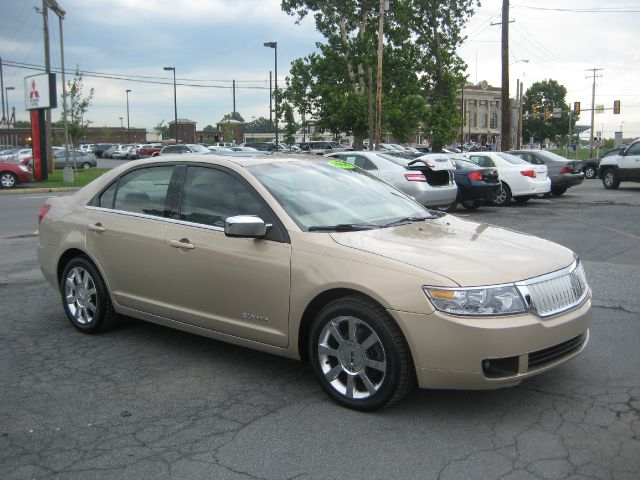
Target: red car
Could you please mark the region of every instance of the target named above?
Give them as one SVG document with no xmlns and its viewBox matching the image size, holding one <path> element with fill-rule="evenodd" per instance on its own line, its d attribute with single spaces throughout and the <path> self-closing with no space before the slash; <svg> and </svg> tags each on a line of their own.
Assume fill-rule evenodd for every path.
<svg viewBox="0 0 640 480">
<path fill-rule="evenodd" d="M 0 162 L 0 188 L 12 188 L 17 184 L 30 182 L 32 177 L 29 169 L 25 165 L 21 164 L 5 162 Z"/>
</svg>

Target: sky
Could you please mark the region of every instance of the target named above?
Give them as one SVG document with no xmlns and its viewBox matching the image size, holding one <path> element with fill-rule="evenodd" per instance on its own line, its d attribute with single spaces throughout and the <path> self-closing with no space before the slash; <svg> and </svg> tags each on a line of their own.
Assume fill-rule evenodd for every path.
<svg viewBox="0 0 640 480">
<path fill-rule="evenodd" d="M 274 69 L 274 50 L 263 46 L 263 42 L 278 41 L 278 81 L 282 86 L 292 61 L 315 51 L 315 42 L 322 41 L 310 18 L 296 25 L 295 18 L 282 12 L 279 0 L 57 0 L 67 13 L 63 23 L 65 68 L 84 70 L 84 90 L 94 89 L 95 94 L 86 117 L 95 126 L 117 126 L 127 121 L 126 92 L 129 88 L 129 116 L 131 127 L 152 129 L 161 121 L 168 122 L 174 118 L 173 73 L 162 69 L 166 66 L 176 67 L 178 117 L 196 121 L 198 130 L 217 122 L 233 109 L 232 80 L 236 80 L 236 110 L 248 121 L 260 116 L 269 117 L 269 71 Z M 613 115 L 611 110 L 595 115 L 595 130 L 607 139 L 622 128 L 625 138 L 640 136 L 640 51 L 636 46 L 640 38 L 636 26 L 640 17 L 640 1 L 613 0 L 607 3 L 594 0 L 518 0 L 510 4 L 510 91 L 515 94 L 516 79 L 524 80 L 525 90 L 536 81 L 554 79 L 568 88 L 567 102 L 580 101 L 583 111 L 578 124 L 589 124 L 592 82 L 588 69 L 599 68 L 596 84 L 596 103 L 611 108 L 615 99 L 621 100 L 621 115 Z M 4 85 L 16 87 L 8 92 L 10 105 L 15 107 L 18 121 L 29 117 L 24 109 L 24 77 L 39 71 L 15 67 L 16 62 L 41 68 L 44 63 L 42 16 L 34 7 L 41 6 L 41 0 L 0 0 L 0 56 L 3 62 Z M 457 52 L 468 65 L 467 74 L 470 82 L 486 80 L 491 86 L 501 84 L 500 27 L 490 25 L 500 21 L 502 0 L 484 0 L 464 29 L 467 38 Z M 57 16 L 49 12 L 52 68 L 60 68 L 60 34 Z M 62 108 L 52 113 L 55 120 L 62 116 Z"/>
</svg>

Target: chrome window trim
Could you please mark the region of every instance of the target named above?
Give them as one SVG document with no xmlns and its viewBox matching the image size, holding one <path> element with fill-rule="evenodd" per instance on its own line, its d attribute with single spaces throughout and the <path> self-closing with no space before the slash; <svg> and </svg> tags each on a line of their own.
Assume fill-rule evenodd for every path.
<svg viewBox="0 0 640 480">
<path fill-rule="evenodd" d="M 193 227 L 224 233 L 224 228 L 215 226 L 175 219 L 139 213 L 101 207 L 90 206 L 88 205 L 84 207 L 88 210 L 98 211 L 146 219 L 159 221 L 168 223 Z"/>
<path fill-rule="evenodd" d="M 515 286 L 522 298 L 523 302 L 528 308 L 526 311 L 522 312 L 488 315 L 487 316 L 459 315 L 446 312 L 440 310 L 432 303 L 433 307 L 438 311 L 451 316 L 462 318 L 484 318 L 520 315 L 524 313 L 532 313 L 540 318 L 545 319 L 577 308 L 583 304 L 589 293 L 589 285 L 586 281 L 584 291 L 580 297 L 572 304 L 566 307 L 554 310 L 543 315 L 538 312 L 533 305 L 533 304 L 528 286 L 534 285 L 569 275 L 579 267 L 581 261 L 577 259 L 570 265 L 562 269 L 546 274 L 517 282 L 467 287 L 463 286 L 455 287 L 445 287 L 434 285 L 423 285 L 422 288 L 428 299 L 431 300 L 428 290 L 430 288 L 449 291 L 464 290 L 473 290 L 486 289 Z"/>
</svg>

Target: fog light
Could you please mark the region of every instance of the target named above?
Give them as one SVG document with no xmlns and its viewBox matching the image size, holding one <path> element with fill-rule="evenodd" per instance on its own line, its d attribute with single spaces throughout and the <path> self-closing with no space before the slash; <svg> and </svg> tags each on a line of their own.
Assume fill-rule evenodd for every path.
<svg viewBox="0 0 640 480">
<path fill-rule="evenodd" d="M 488 370 L 490 368 L 491 364 L 489 360 L 486 359 L 482 361 L 482 367 L 484 371 Z"/>
</svg>

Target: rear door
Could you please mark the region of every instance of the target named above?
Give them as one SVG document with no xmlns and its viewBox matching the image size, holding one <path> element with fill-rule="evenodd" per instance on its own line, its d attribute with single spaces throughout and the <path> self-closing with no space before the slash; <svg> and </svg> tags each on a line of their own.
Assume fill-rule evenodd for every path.
<svg viewBox="0 0 640 480">
<path fill-rule="evenodd" d="M 168 213 L 167 194 L 174 168 L 172 164 L 139 168 L 128 172 L 102 192 L 93 206 L 88 207 L 86 242 L 89 253 L 97 262 L 103 273 L 115 301 L 122 306 L 164 317 L 170 317 L 170 307 L 167 302 L 168 294 L 166 278 L 165 235 L 167 224 L 166 218 Z"/>
</svg>

